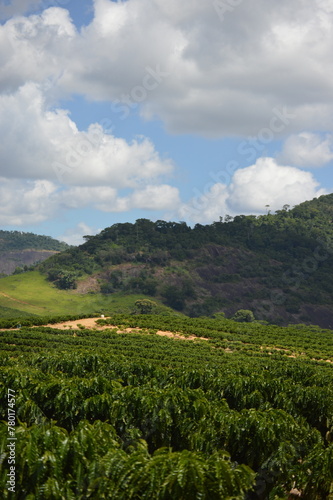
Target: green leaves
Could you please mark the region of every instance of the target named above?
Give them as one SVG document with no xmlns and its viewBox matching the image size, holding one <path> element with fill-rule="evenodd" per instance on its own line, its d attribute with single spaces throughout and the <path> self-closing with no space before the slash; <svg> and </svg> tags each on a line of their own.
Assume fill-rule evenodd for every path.
<svg viewBox="0 0 333 500">
<path fill-rule="evenodd" d="M 304 498 L 308 498 L 310 500 L 314 500 L 318 498 L 325 498 L 329 499 L 333 498 L 333 445 L 330 443 L 326 449 L 322 444 L 319 444 L 313 448 L 304 461 L 302 465 L 300 473 L 298 475 L 298 486 L 303 492 Z"/>
<path fill-rule="evenodd" d="M 174 452 L 170 449 L 163 448 L 150 455 L 142 441 L 128 453 L 121 449 L 114 439 L 114 429 L 107 424 L 98 421 L 93 424 L 83 422 L 69 434 L 55 425 L 23 427 L 17 429 L 19 437 L 17 448 L 20 458 L 17 468 L 17 490 L 25 494 L 27 498 L 34 493 L 38 499 L 56 499 L 79 498 L 105 498 L 153 500 L 178 498 L 186 500 L 201 499 L 213 500 L 223 498 L 243 499 L 243 495 L 253 484 L 255 475 L 249 468 L 233 464 L 227 453 L 217 452 L 208 458 L 201 453 L 188 451 Z M 0 485 L 4 492 L 6 477 L 3 472 L 0 478 Z M 0 430 L 2 444 L 6 437 L 6 429 L 4 425 Z"/>
<path fill-rule="evenodd" d="M 45 328 L 22 329 L 14 332 L 0 332 L 0 397 L 5 402 L 7 387 L 16 391 L 17 439 L 17 479 L 25 499 L 113 498 L 139 500 L 172 500 L 176 498 L 206 500 L 244 498 L 252 489 L 255 477 L 255 495 L 286 495 L 295 486 L 310 500 L 328 499 L 332 488 L 332 453 L 331 432 L 333 408 L 332 367 L 330 363 L 314 361 L 304 357 L 288 357 L 299 345 L 302 350 L 311 337 L 327 354 L 331 348 L 331 332 L 298 328 L 281 329 L 254 324 L 231 323 L 224 319 L 176 319 L 146 315 L 122 316 L 111 318 L 110 325 L 118 324 L 125 328 L 138 326 L 152 332 L 161 329 L 213 339 L 209 341 L 172 340 L 152 334 L 117 333 L 118 329 L 77 332 L 77 338 L 73 338 L 73 333 Z M 0 489 L 5 490 L 7 426 L 0 426 L 2 469 L 0 475 Z M 5 405 L 1 405 L 1 420 L 6 421 Z M 271 356 L 265 351 L 275 347 L 277 352 Z"/>
</svg>

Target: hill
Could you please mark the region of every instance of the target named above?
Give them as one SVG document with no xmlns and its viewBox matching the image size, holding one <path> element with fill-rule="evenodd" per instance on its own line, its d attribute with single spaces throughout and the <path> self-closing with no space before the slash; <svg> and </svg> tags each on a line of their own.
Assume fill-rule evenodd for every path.
<svg viewBox="0 0 333 500">
<path fill-rule="evenodd" d="M 333 331 L 299 325 L 286 328 L 271 325 L 243 324 L 221 318 L 179 318 L 148 315 L 114 315 L 109 318 L 97 320 L 94 326 L 84 320 L 58 325 L 0 331 L 0 388 L 2 399 L 9 401 L 0 408 L 0 443 L 2 454 L 0 485 L 4 498 L 67 498 L 164 500 L 179 499 L 226 500 L 288 500 L 292 499 L 317 500 L 331 499 L 333 490 L 333 393 L 332 389 Z M 9 479 L 13 481 L 15 493 L 9 493 Z"/>
<path fill-rule="evenodd" d="M 38 268 L 54 283 L 63 288 L 78 286 L 80 291 L 102 292 L 105 296 L 117 293 L 142 293 L 156 298 L 172 308 L 190 316 L 208 316 L 220 311 L 231 317 L 239 309 L 251 310 L 257 319 L 285 325 L 289 323 L 311 323 L 333 328 L 333 193 L 301 204 L 291 209 L 285 206 L 273 214 L 269 213 L 261 216 L 243 215 L 233 218 L 227 215 L 211 225 L 196 224 L 192 229 L 184 222 L 151 221 L 139 218 L 135 223 L 114 224 L 96 236 L 87 236 L 85 244 L 67 250 L 44 261 Z"/>
<path fill-rule="evenodd" d="M 119 292 L 109 295 L 98 293 L 82 293 L 78 290 L 61 290 L 57 288 L 50 282 L 42 274 L 37 271 L 30 271 L 1 278 L 0 281 L 0 318 L 14 317 L 16 318 L 25 315 L 31 315 L 39 317 L 46 317 L 58 315 L 69 315 L 98 314 L 116 312 L 120 312 L 129 314 L 136 310 L 135 303 L 138 300 L 147 299 L 151 298 L 141 294 L 126 294 Z M 171 315 L 175 315 L 174 311 L 157 301 L 155 308 L 156 314 Z"/>
<path fill-rule="evenodd" d="M 12 273 L 17 269 L 24 269 L 44 260 L 57 252 L 65 250 L 70 247 L 65 243 L 59 241 L 47 236 L 18 231 L 8 231 L 0 230 L 0 274 L 4 274 L 8 275 Z"/>
</svg>

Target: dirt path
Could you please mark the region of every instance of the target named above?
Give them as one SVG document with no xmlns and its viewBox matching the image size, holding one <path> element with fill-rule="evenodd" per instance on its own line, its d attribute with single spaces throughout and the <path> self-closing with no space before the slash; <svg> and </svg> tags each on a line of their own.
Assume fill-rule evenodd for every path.
<svg viewBox="0 0 333 500">
<path fill-rule="evenodd" d="M 101 318 L 83 318 L 85 319 L 81 319 L 64 322 L 57 323 L 53 324 L 48 324 L 44 326 L 46 326 L 58 329 L 64 329 L 73 328 L 77 329 L 79 325 L 83 325 L 85 328 L 102 330 L 106 328 L 111 328 L 110 326 L 106 327 L 96 324 L 96 320 Z"/>
<path fill-rule="evenodd" d="M 82 319 L 53 324 L 48 324 L 46 326 L 63 330 L 72 329 L 77 329 L 80 327 L 77 325 L 81 325 L 88 329 L 94 329 L 100 331 L 116 328 L 118 331 L 118 333 L 140 333 L 146 329 L 137 327 L 121 329 L 115 325 L 100 325 L 96 323 L 97 319 L 101 318 L 86 318 Z M 210 340 L 207 338 L 199 337 L 192 335 L 185 336 L 181 334 L 168 331 L 164 331 L 158 330 L 155 335 L 164 336 L 170 338 L 186 340 Z"/>
</svg>

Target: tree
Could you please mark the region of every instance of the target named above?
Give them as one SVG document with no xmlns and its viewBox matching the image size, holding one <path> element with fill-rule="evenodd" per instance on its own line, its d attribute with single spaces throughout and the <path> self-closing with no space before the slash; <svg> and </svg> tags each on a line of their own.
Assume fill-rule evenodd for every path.
<svg viewBox="0 0 333 500">
<path fill-rule="evenodd" d="M 139 314 L 149 314 L 152 312 L 153 308 L 157 306 L 157 305 L 155 302 L 148 299 L 138 299 L 135 303 L 135 305 L 137 309 Z"/>
<path fill-rule="evenodd" d="M 231 319 L 235 320 L 233 321 L 244 322 L 251 322 L 255 320 L 255 318 L 253 312 L 250 310 L 241 309 L 237 311 Z"/>
<path fill-rule="evenodd" d="M 168 306 L 180 311 L 184 308 L 185 304 L 185 296 L 184 289 L 173 285 L 166 285 L 161 292 L 161 294 L 164 298 Z"/>
<path fill-rule="evenodd" d="M 58 268 L 52 268 L 48 270 L 48 280 L 53 282 L 57 288 L 62 289 L 75 289 L 77 286 L 77 281 L 76 283 L 77 276 L 75 272 L 60 269 Z"/>
<path fill-rule="evenodd" d="M 61 289 L 77 289 L 76 274 L 70 271 L 63 271 L 59 277 L 55 282 L 56 286 Z"/>
</svg>

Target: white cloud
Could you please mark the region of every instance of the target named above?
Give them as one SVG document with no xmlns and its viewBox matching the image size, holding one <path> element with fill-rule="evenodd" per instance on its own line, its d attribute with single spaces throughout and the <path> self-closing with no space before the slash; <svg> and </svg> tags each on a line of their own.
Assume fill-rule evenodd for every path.
<svg viewBox="0 0 333 500">
<path fill-rule="evenodd" d="M 278 160 L 286 163 L 302 167 L 320 167 L 330 162 L 333 158 L 333 138 L 331 135 L 327 135 L 323 138 L 318 134 L 307 132 L 303 132 L 299 134 L 291 136 L 285 141 L 281 155 L 279 155 Z"/>
<path fill-rule="evenodd" d="M 228 205 L 228 199 L 229 195 L 227 186 L 221 183 L 217 183 L 213 184 L 209 183 L 201 192 L 197 190 L 197 195 L 191 199 L 188 203 L 181 204 L 177 212 L 178 217 L 182 220 L 186 220 L 191 222 L 204 223 L 210 223 L 219 220 L 219 217 L 227 213 L 230 213 L 230 208 Z M 170 217 L 174 218 L 175 216 Z"/>
<path fill-rule="evenodd" d="M 4 223 L 20 224 L 45 220 L 60 210 L 76 209 L 90 206 L 103 211 L 124 211 L 139 208 L 149 210 L 177 210 L 180 204 L 178 190 L 166 183 L 174 168 L 171 161 L 162 157 L 148 138 L 138 137 L 130 143 L 112 134 L 109 123 L 90 125 L 86 131 L 80 131 L 66 110 L 57 105 L 60 99 L 79 92 L 92 100 L 113 101 L 112 110 L 123 118 L 139 106 L 141 115 L 148 119 L 156 116 L 164 121 L 169 130 L 178 133 L 196 133 L 207 136 L 250 135 L 258 136 L 270 127 L 276 109 L 286 109 L 293 118 L 273 135 L 292 133 L 277 163 L 270 159 L 260 159 L 255 165 L 236 171 L 229 187 L 221 183 L 211 184 L 196 201 L 203 206 L 196 209 L 198 220 L 210 220 L 224 212 L 262 211 L 266 203 L 276 210 L 286 203 L 291 205 L 322 193 L 311 174 L 290 166 L 319 166 L 332 159 L 331 136 L 328 132 L 333 130 L 333 101 L 332 74 L 333 17 L 330 3 L 326 0 L 254 0 L 239 3 L 221 19 L 212 1 L 192 0 L 128 0 L 124 2 L 94 0 L 95 16 L 91 24 L 77 31 L 66 8 L 52 7 L 37 15 L 13 17 L 0 27 L 0 174 L 3 179 L 1 189 L 0 220 Z M 38 2 L 17 0 L 11 2 L 16 14 L 21 14 Z M 303 130 L 327 131 L 324 138 Z M 188 204 L 183 204 L 178 213 L 188 210 Z M 59 0 L 55 5 L 66 5 L 66 0 Z M 14 188 L 20 197 L 9 195 Z"/>
<path fill-rule="evenodd" d="M 212 136 L 257 134 L 260 129 L 267 126 L 274 108 L 285 106 L 295 115 L 287 130 L 297 132 L 306 129 L 333 130 L 333 104 L 332 73 L 333 15 L 329 3 L 324 0 L 279 0 L 251 0 L 239 3 L 221 20 L 212 3 L 199 0 L 186 0 L 182 2 L 158 0 L 129 0 L 125 2 L 113 2 L 109 0 L 94 0 L 95 16 L 90 25 L 77 32 L 66 10 L 54 7 L 45 11 L 40 15 L 12 19 L 0 28 L 0 60 L 3 64 L 0 87 L 10 92 L 28 80 L 41 82 L 48 78 L 57 83 L 57 91 L 66 94 L 76 92 L 82 93 L 92 99 L 118 102 L 114 110 L 122 115 L 140 103 L 143 117 L 159 116 L 171 131 L 182 133 L 193 132 Z M 157 72 L 157 80 L 153 78 L 149 71 Z M 119 101 L 127 100 L 127 104 L 119 105 Z"/>
<path fill-rule="evenodd" d="M 227 186 L 221 183 L 209 184 L 194 198 L 181 206 L 178 212 L 179 216 L 195 222 L 208 223 L 219 220 L 219 216 L 243 214 L 260 214 L 266 211 L 267 204 L 272 212 L 281 209 L 286 203 L 292 206 L 325 194 L 325 190 L 319 189 L 319 185 L 310 172 L 306 172 L 294 167 L 278 165 L 273 158 L 260 158 L 254 165 L 237 170 L 233 175 L 231 184 Z"/>
<path fill-rule="evenodd" d="M 62 235 L 57 238 L 59 241 L 63 241 L 71 245 L 79 245 L 85 242 L 84 241 L 83 236 L 90 235 L 94 235 L 100 232 L 102 229 L 96 229 L 88 225 L 84 222 L 79 222 L 74 228 L 70 228 L 65 231 Z"/>
<path fill-rule="evenodd" d="M 2 2 L 2 5 L 0 5 L 0 19 L 7 19 L 11 17 L 23 14 L 34 8 L 41 3 L 40 0 L 12 0 L 8 2 Z"/>
<path fill-rule="evenodd" d="M 0 60 L 1 64 L 0 91 L 7 92 L 13 92 L 25 83 L 29 81 L 40 83 L 48 79 L 55 81 L 63 74 L 70 65 L 75 66 L 75 56 L 72 52 L 72 46 L 75 40 L 76 29 L 71 20 L 67 10 L 55 7 L 46 10 L 41 14 L 28 17 L 14 17 L 0 27 Z"/>
<path fill-rule="evenodd" d="M 136 190 L 130 198 L 130 202 L 131 208 L 137 207 L 138 208 L 150 210 L 168 210 L 173 209 L 180 204 L 179 193 L 177 188 L 167 185 L 147 185 L 144 189 Z"/>
<path fill-rule="evenodd" d="M 241 208 L 248 213 L 252 211 L 259 213 L 264 210 L 265 205 L 269 205 L 272 210 L 281 209 L 284 204 L 295 205 L 318 196 L 325 193 L 320 189 L 318 190 L 319 184 L 314 178 L 311 173 L 292 167 L 278 165 L 274 159 L 270 158 L 259 158 L 255 165 L 236 171 L 233 177 L 231 185 L 229 189 L 229 205 L 234 212 L 239 212 Z"/>
<path fill-rule="evenodd" d="M 104 212 L 110 212 L 119 213 L 137 209 L 156 210 L 175 210 L 180 204 L 178 189 L 168 185 L 147 185 L 142 188 L 138 188 L 125 195 L 110 186 L 81 186 L 61 187 L 47 180 L 38 180 L 34 181 L 0 178 L 0 225 L 19 225 L 34 224 L 48 220 L 60 215 L 66 211 L 88 208 L 94 209 Z"/>
<path fill-rule="evenodd" d="M 66 110 L 48 108 L 44 95 L 40 86 L 34 83 L 27 83 L 12 94 L 0 96 L 0 177 L 2 175 L 0 211 L 0 223 L 19 225 L 46 220 L 65 210 L 72 210 L 91 207 L 106 212 L 121 212 L 137 208 L 162 210 L 177 206 L 179 199 L 178 189 L 165 183 L 165 178 L 171 176 L 174 168 L 170 159 L 162 159 L 151 141 L 145 137 L 138 137 L 130 143 L 113 135 L 100 124 L 91 124 L 87 131 L 79 131 Z"/>
<path fill-rule="evenodd" d="M 100 124 L 92 124 L 86 132 L 79 131 L 67 112 L 62 109 L 48 110 L 41 89 L 33 83 L 27 83 L 14 94 L 0 96 L 0 134 L 2 138 L 0 149 L 1 166 L 0 171 L 3 176 L 9 176 L 14 178 L 47 179 L 71 185 L 90 186 L 109 186 L 113 188 L 137 188 L 148 183 L 154 183 L 160 176 L 171 175 L 173 168 L 172 162 L 168 159 L 162 159 L 148 138 L 139 137 L 129 143 L 106 132 Z"/>
<path fill-rule="evenodd" d="M 30 181 L 22 181 L 0 177 L 0 224 L 5 225 L 19 225 L 32 224 L 44 221 L 53 216 L 56 209 L 54 202 L 54 198 L 57 188 L 53 183 L 44 180 Z"/>
<path fill-rule="evenodd" d="M 180 204 L 178 189 L 168 185 L 148 185 L 140 189 L 135 189 L 129 195 L 123 196 L 119 195 L 117 190 L 107 186 L 89 187 L 76 187 L 67 189 L 58 194 L 59 203 L 65 208 L 75 209 L 80 208 L 84 208 L 89 206 L 105 212 L 122 212 L 134 209 L 159 210 L 169 210 L 176 207 Z"/>
<path fill-rule="evenodd" d="M 332 108 L 327 109 L 327 102 L 332 100 L 331 72 L 333 68 L 331 56 L 333 17 L 313 0 L 297 0 L 291 5 L 289 1 L 259 0 L 239 3 L 221 22 L 214 9 L 213 2 L 203 2 L 199 0 L 188 0 L 181 3 L 158 0 L 133 0 L 117 3 L 106 0 L 95 0 L 95 19 L 82 36 L 78 45 L 78 52 L 89 42 L 89 49 L 84 58 L 90 64 L 81 65 L 78 76 L 70 71 L 61 82 L 69 89 L 79 78 L 82 91 L 95 98 L 121 99 L 123 93 L 131 95 L 131 90 L 142 83 L 146 67 L 158 65 L 170 75 L 163 79 L 158 87 L 149 93 L 142 103 L 142 113 L 146 116 L 160 116 L 170 129 L 177 132 L 192 132 L 210 135 L 256 133 L 261 127 L 266 126 L 274 107 L 285 105 L 297 116 L 289 129 L 297 129 L 307 123 L 320 127 L 332 127 Z M 97 46 L 99 50 L 99 58 L 95 58 Z"/>
</svg>

